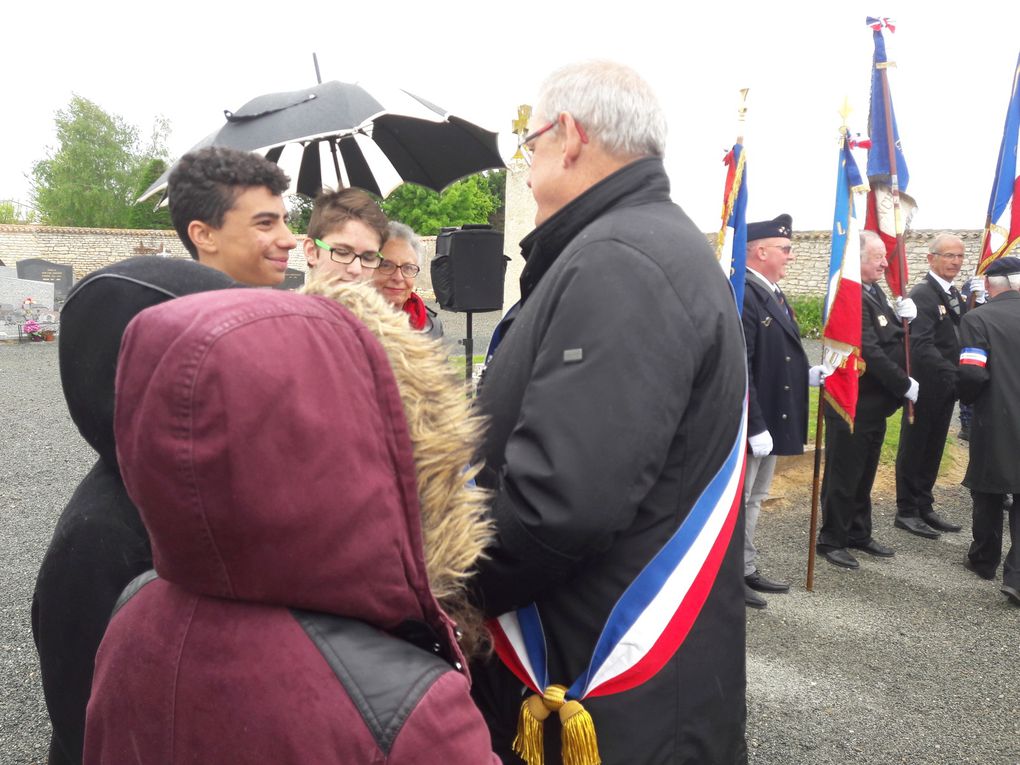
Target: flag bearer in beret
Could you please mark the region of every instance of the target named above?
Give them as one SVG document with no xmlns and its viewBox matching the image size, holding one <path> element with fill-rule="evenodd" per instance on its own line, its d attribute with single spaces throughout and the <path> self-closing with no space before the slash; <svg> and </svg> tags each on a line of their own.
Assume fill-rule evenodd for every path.
<svg viewBox="0 0 1020 765">
<path fill-rule="evenodd" d="M 970 489 L 973 501 L 972 529 L 973 539 L 964 565 L 980 577 L 991 580 L 995 577 L 1002 553 L 1002 510 L 1007 495 L 1020 491 L 1020 331 L 1020 257 L 1003 257 L 993 262 L 984 273 L 989 302 L 964 316 L 960 326 L 961 348 L 958 375 L 958 388 L 961 401 L 973 404 L 969 464 L 962 484 Z M 1001 591 L 1015 605 L 1020 606 L 1020 509 L 1013 503 L 1008 510 L 1011 547 L 1005 558 Z"/>
<path fill-rule="evenodd" d="M 745 513 L 744 560 L 745 602 L 748 607 L 763 608 L 768 604 L 757 592 L 783 593 L 789 590 L 789 583 L 769 579 L 758 570 L 756 564 L 757 551 L 753 539 L 761 504 L 768 497 L 778 455 L 802 455 L 807 436 L 809 363 L 802 346 L 797 320 L 777 283 L 786 275 L 786 267 L 794 258 L 792 243 L 792 217 L 782 214 L 772 220 L 752 223 L 747 226 L 747 272 L 742 315 L 748 362 L 749 387 L 748 458 L 744 482 Z M 818 385 L 821 367 L 810 369 L 812 385 Z"/>
</svg>

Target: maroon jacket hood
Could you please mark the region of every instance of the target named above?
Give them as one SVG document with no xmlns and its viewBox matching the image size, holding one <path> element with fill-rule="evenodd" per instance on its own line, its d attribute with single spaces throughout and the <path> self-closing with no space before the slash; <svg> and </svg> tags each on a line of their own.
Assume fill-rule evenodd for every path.
<svg viewBox="0 0 1020 765">
<path fill-rule="evenodd" d="M 157 574 L 189 591 L 214 597 L 314 610 L 356 618 L 388 630 L 408 618 L 446 626 L 429 588 L 423 556 L 413 454 L 398 389 L 381 345 L 347 309 L 325 298 L 261 290 L 188 296 L 145 310 L 131 322 L 124 337 L 116 382 L 115 439 L 124 482 L 149 531 Z"/>
</svg>

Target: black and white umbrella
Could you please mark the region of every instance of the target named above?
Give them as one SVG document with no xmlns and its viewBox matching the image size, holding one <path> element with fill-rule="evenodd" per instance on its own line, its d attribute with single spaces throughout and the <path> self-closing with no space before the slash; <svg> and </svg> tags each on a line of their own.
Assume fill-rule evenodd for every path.
<svg viewBox="0 0 1020 765">
<path fill-rule="evenodd" d="M 403 182 L 410 182 L 439 191 L 459 179 L 477 172 L 506 166 L 498 152 L 497 134 L 450 114 L 426 100 L 399 89 L 377 98 L 360 85 L 330 81 L 304 90 L 258 96 L 233 113 L 225 110 L 226 124 L 194 146 L 191 151 L 210 146 L 220 146 L 261 153 L 287 171 L 292 180 L 292 190 L 313 197 L 324 187 L 358 187 L 384 197 Z M 159 194 L 165 199 L 170 168 L 141 195 L 140 202 Z"/>
</svg>

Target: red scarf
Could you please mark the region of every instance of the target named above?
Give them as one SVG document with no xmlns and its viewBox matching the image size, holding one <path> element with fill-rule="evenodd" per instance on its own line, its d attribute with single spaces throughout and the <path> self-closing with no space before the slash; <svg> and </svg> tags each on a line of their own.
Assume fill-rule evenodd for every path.
<svg viewBox="0 0 1020 765">
<path fill-rule="evenodd" d="M 428 318 L 426 307 L 423 301 L 416 293 L 412 292 L 407 300 L 401 309 L 408 314 L 411 327 L 416 330 L 421 330 L 425 328 Z"/>
</svg>

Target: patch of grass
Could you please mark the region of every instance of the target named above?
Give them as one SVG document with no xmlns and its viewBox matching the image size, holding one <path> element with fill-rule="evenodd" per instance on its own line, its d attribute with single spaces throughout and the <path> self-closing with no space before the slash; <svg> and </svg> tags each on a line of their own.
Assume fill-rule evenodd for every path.
<svg viewBox="0 0 1020 765">
<path fill-rule="evenodd" d="M 881 451 L 880 465 L 891 467 L 895 465 L 901 429 L 902 413 L 902 408 L 888 418 L 886 432 Z M 945 477 L 958 468 L 959 455 L 955 436 L 951 433 L 947 438 L 947 443 L 940 466 L 939 477 Z M 809 388 L 809 428 L 808 445 L 813 446 L 815 442 L 819 388 Z"/>
<path fill-rule="evenodd" d="M 799 295 L 795 296 L 788 296 L 789 304 L 793 307 L 802 338 L 816 339 L 821 337 L 822 325 L 821 321 L 824 296 Z"/>
</svg>

